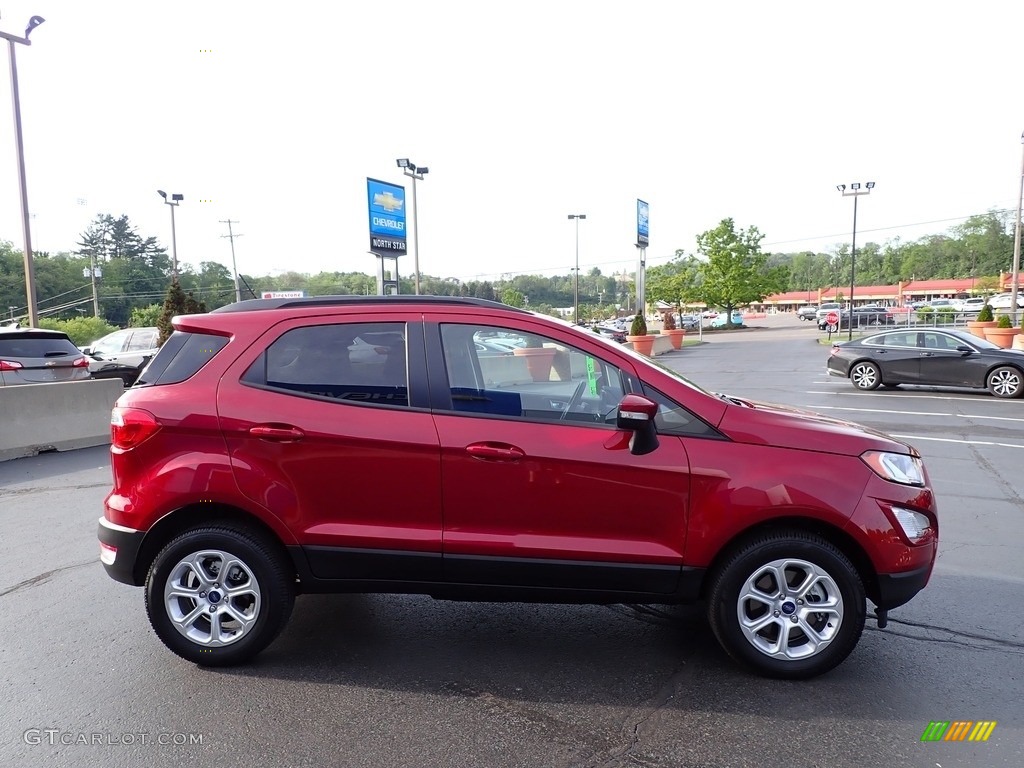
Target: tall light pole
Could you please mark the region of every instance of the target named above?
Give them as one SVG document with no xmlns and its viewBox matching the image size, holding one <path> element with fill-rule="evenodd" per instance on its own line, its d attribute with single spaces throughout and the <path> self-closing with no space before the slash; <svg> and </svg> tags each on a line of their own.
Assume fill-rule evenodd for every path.
<svg viewBox="0 0 1024 768">
<path fill-rule="evenodd" d="M 169 201 L 167 193 L 162 190 L 157 190 L 158 194 L 163 198 L 164 203 L 170 206 L 171 216 L 172 238 L 172 279 L 176 282 L 178 278 L 178 264 L 176 246 L 176 236 L 174 211 L 183 199 L 183 195 L 179 194 L 172 194 Z"/>
<path fill-rule="evenodd" d="M 232 269 L 234 282 L 236 302 L 241 302 L 241 293 L 239 277 L 235 255 L 234 242 L 234 238 L 243 236 L 241 234 L 235 235 L 232 230 L 232 224 L 238 221 L 228 220 L 219 222 L 228 224 L 229 234 L 220 236 L 230 238 L 232 261 Z"/>
<path fill-rule="evenodd" d="M 33 29 L 46 21 L 40 16 L 31 16 L 23 38 L 0 31 L 0 37 L 8 41 L 13 109 L 14 114 L 16 147 L 24 245 L 24 266 L 29 327 L 36 327 L 38 322 L 30 220 L 28 204 L 19 90 L 17 72 L 15 43 L 30 45 L 29 35 Z"/>
<path fill-rule="evenodd" d="M 419 249 L 418 244 L 418 218 L 416 184 L 416 180 L 422 180 L 429 171 L 428 167 L 418 167 L 407 158 L 396 159 L 397 166 L 403 169 L 403 173 L 412 179 L 412 197 L 414 261 L 415 279 L 415 294 L 420 295 L 420 290 Z"/>
<path fill-rule="evenodd" d="M 1017 303 L 1019 292 L 1020 255 L 1021 251 L 1021 229 L 1022 201 L 1024 201 L 1024 146 L 1022 147 L 1022 158 L 1020 188 L 1018 199 L 1017 215 L 1015 223 L 1015 231 L 1013 261 L 1011 273 L 1011 317 L 1014 327 L 1018 325 L 1017 320 L 1018 308 Z M 1022 132 L 1021 141 L 1024 145 L 1024 132 Z"/>
<path fill-rule="evenodd" d="M 849 301 L 850 305 L 848 324 L 848 338 L 852 340 L 855 276 L 856 238 L 857 204 L 857 198 L 862 195 L 867 195 L 875 187 L 875 182 L 868 182 L 864 185 L 865 189 L 861 189 L 861 183 L 855 182 L 850 185 L 849 192 L 845 184 L 837 185 L 837 190 L 844 196 L 854 196 L 853 229 L 851 255 L 851 277 Z M 841 309 L 840 311 L 840 322 L 841 320 Z"/>
<path fill-rule="evenodd" d="M 579 301 L 579 220 L 586 220 L 586 214 L 570 214 L 566 217 L 570 220 L 575 219 L 575 265 L 574 270 L 575 274 L 574 291 L 574 303 L 573 324 L 579 323 L 578 307 Z"/>
</svg>

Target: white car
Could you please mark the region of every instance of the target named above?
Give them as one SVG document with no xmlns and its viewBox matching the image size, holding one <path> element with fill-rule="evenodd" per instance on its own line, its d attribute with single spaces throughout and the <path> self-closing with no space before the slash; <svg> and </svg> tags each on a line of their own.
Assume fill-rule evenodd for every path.
<svg viewBox="0 0 1024 768">
<path fill-rule="evenodd" d="M 987 302 L 993 309 L 1008 309 L 1011 307 L 1012 293 L 1004 293 L 989 298 Z M 1024 291 L 1019 291 L 1017 298 L 1017 308 L 1024 308 Z"/>
</svg>

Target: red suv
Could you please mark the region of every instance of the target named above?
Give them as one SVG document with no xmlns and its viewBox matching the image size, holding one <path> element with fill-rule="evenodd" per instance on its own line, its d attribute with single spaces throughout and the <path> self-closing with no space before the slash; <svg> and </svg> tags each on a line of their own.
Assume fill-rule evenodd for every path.
<svg viewBox="0 0 1024 768">
<path fill-rule="evenodd" d="M 865 623 L 867 598 L 875 604 L 879 624 L 927 584 L 937 552 L 937 505 L 920 457 L 912 447 L 863 427 L 801 411 L 711 394 L 623 346 L 550 318 L 478 299 L 397 296 L 251 300 L 205 314 L 174 318 L 175 332 L 112 412 L 112 487 L 99 523 L 100 557 L 112 579 L 145 588 L 147 610 L 155 632 L 174 653 L 204 666 L 245 662 L 267 646 L 287 623 L 296 594 L 317 592 L 418 593 L 441 599 L 583 603 L 679 603 L 704 600 L 713 631 L 728 654 L 764 675 L 803 679 L 832 669 L 854 649 Z M 513 354 L 487 354 L 479 339 L 507 339 Z"/>
</svg>

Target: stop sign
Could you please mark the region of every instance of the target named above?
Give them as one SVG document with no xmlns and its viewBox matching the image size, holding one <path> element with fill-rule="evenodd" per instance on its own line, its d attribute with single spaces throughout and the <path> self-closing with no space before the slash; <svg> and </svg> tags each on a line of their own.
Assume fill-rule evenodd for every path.
<svg viewBox="0 0 1024 768">
<path fill-rule="evenodd" d="M 827 314 L 826 320 L 829 325 L 837 325 L 839 321 L 839 316 L 836 312 L 832 311 Z"/>
</svg>

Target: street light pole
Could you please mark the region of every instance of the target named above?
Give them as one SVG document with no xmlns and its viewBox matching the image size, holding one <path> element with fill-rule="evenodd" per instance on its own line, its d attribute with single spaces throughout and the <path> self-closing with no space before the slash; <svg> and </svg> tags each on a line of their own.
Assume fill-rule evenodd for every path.
<svg viewBox="0 0 1024 768">
<path fill-rule="evenodd" d="M 414 282 L 416 295 L 420 295 L 420 280 L 418 234 L 418 213 L 417 204 L 416 181 L 423 180 L 425 174 L 429 173 L 429 167 L 418 167 L 407 158 L 401 158 L 396 160 L 398 167 L 403 168 L 403 174 L 412 178 L 413 226 L 414 263 L 415 277 Z"/>
<path fill-rule="evenodd" d="M 177 283 L 178 275 L 178 263 L 176 247 L 176 241 L 175 218 L 174 211 L 183 199 L 183 195 L 179 194 L 172 194 L 169 201 L 167 194 L 162 190 L 157 190 L 159 195 L 163 198 L 165 204 L 170 205 L 171 216 L 172 238 L 172 280 Z"/>
<path fill-rule="evenodd" d="M 1015 223 L 1015 231 L 1013 261 L 1011 273 L 1011 317 L 1013 325 L 1017 326 L 1019 282 L 1021 244 L 1021 231 L 1022 201 L 1024 201 L 1024 132 L 1022 132 L 1021 140 L 1022 144 L 1022 156 L 1020 190 L 1018 197 L 1017 217 Z"/>
<path fill-rule="evenodd" d="M 578 307 L 579 303 L 579 220 L 586 220 L 586 214 L 570 214 L 566 217 L 571 220 L 575 219 L 575 260 L 574 303 L 573 324 L 579 323 Z"/>
<path fill-rule="evenodd" d="M 20 94 L 18 85 L 15 44 L 31 45 L 29 38 L 31 31 L 45 21 L 41 16 L 31 16 L 23 38 L 0 31 L 0 38 L 8 40 L 13 110 L 14 114 L 16 147 L 24 245 L 24 267 L 29 327 L 37 327 L 38 319 L 31 234 L 30 217 L 28 203 L 23 138 L 20 105 Z"/>
<path fill-rule="evenodd" d="M 856 248 L 857 198 L 861 195 L 868 195 L 875 186 L 875 182 L 867 182 L 863 191 L 859 182 L 855 182 L 850 185 L 850 191 L 847 191 L 846 184 L 836 185 L 842 196 L 854 196 L 853 228 L 851 254 L 851 268 L 848 329 L 848 339 L 852 340 L 852 335 L 854 315 L 855 268 Z M 841 325 L 841 308 L 840 310 L 840 327 Z"/>
</svg>

